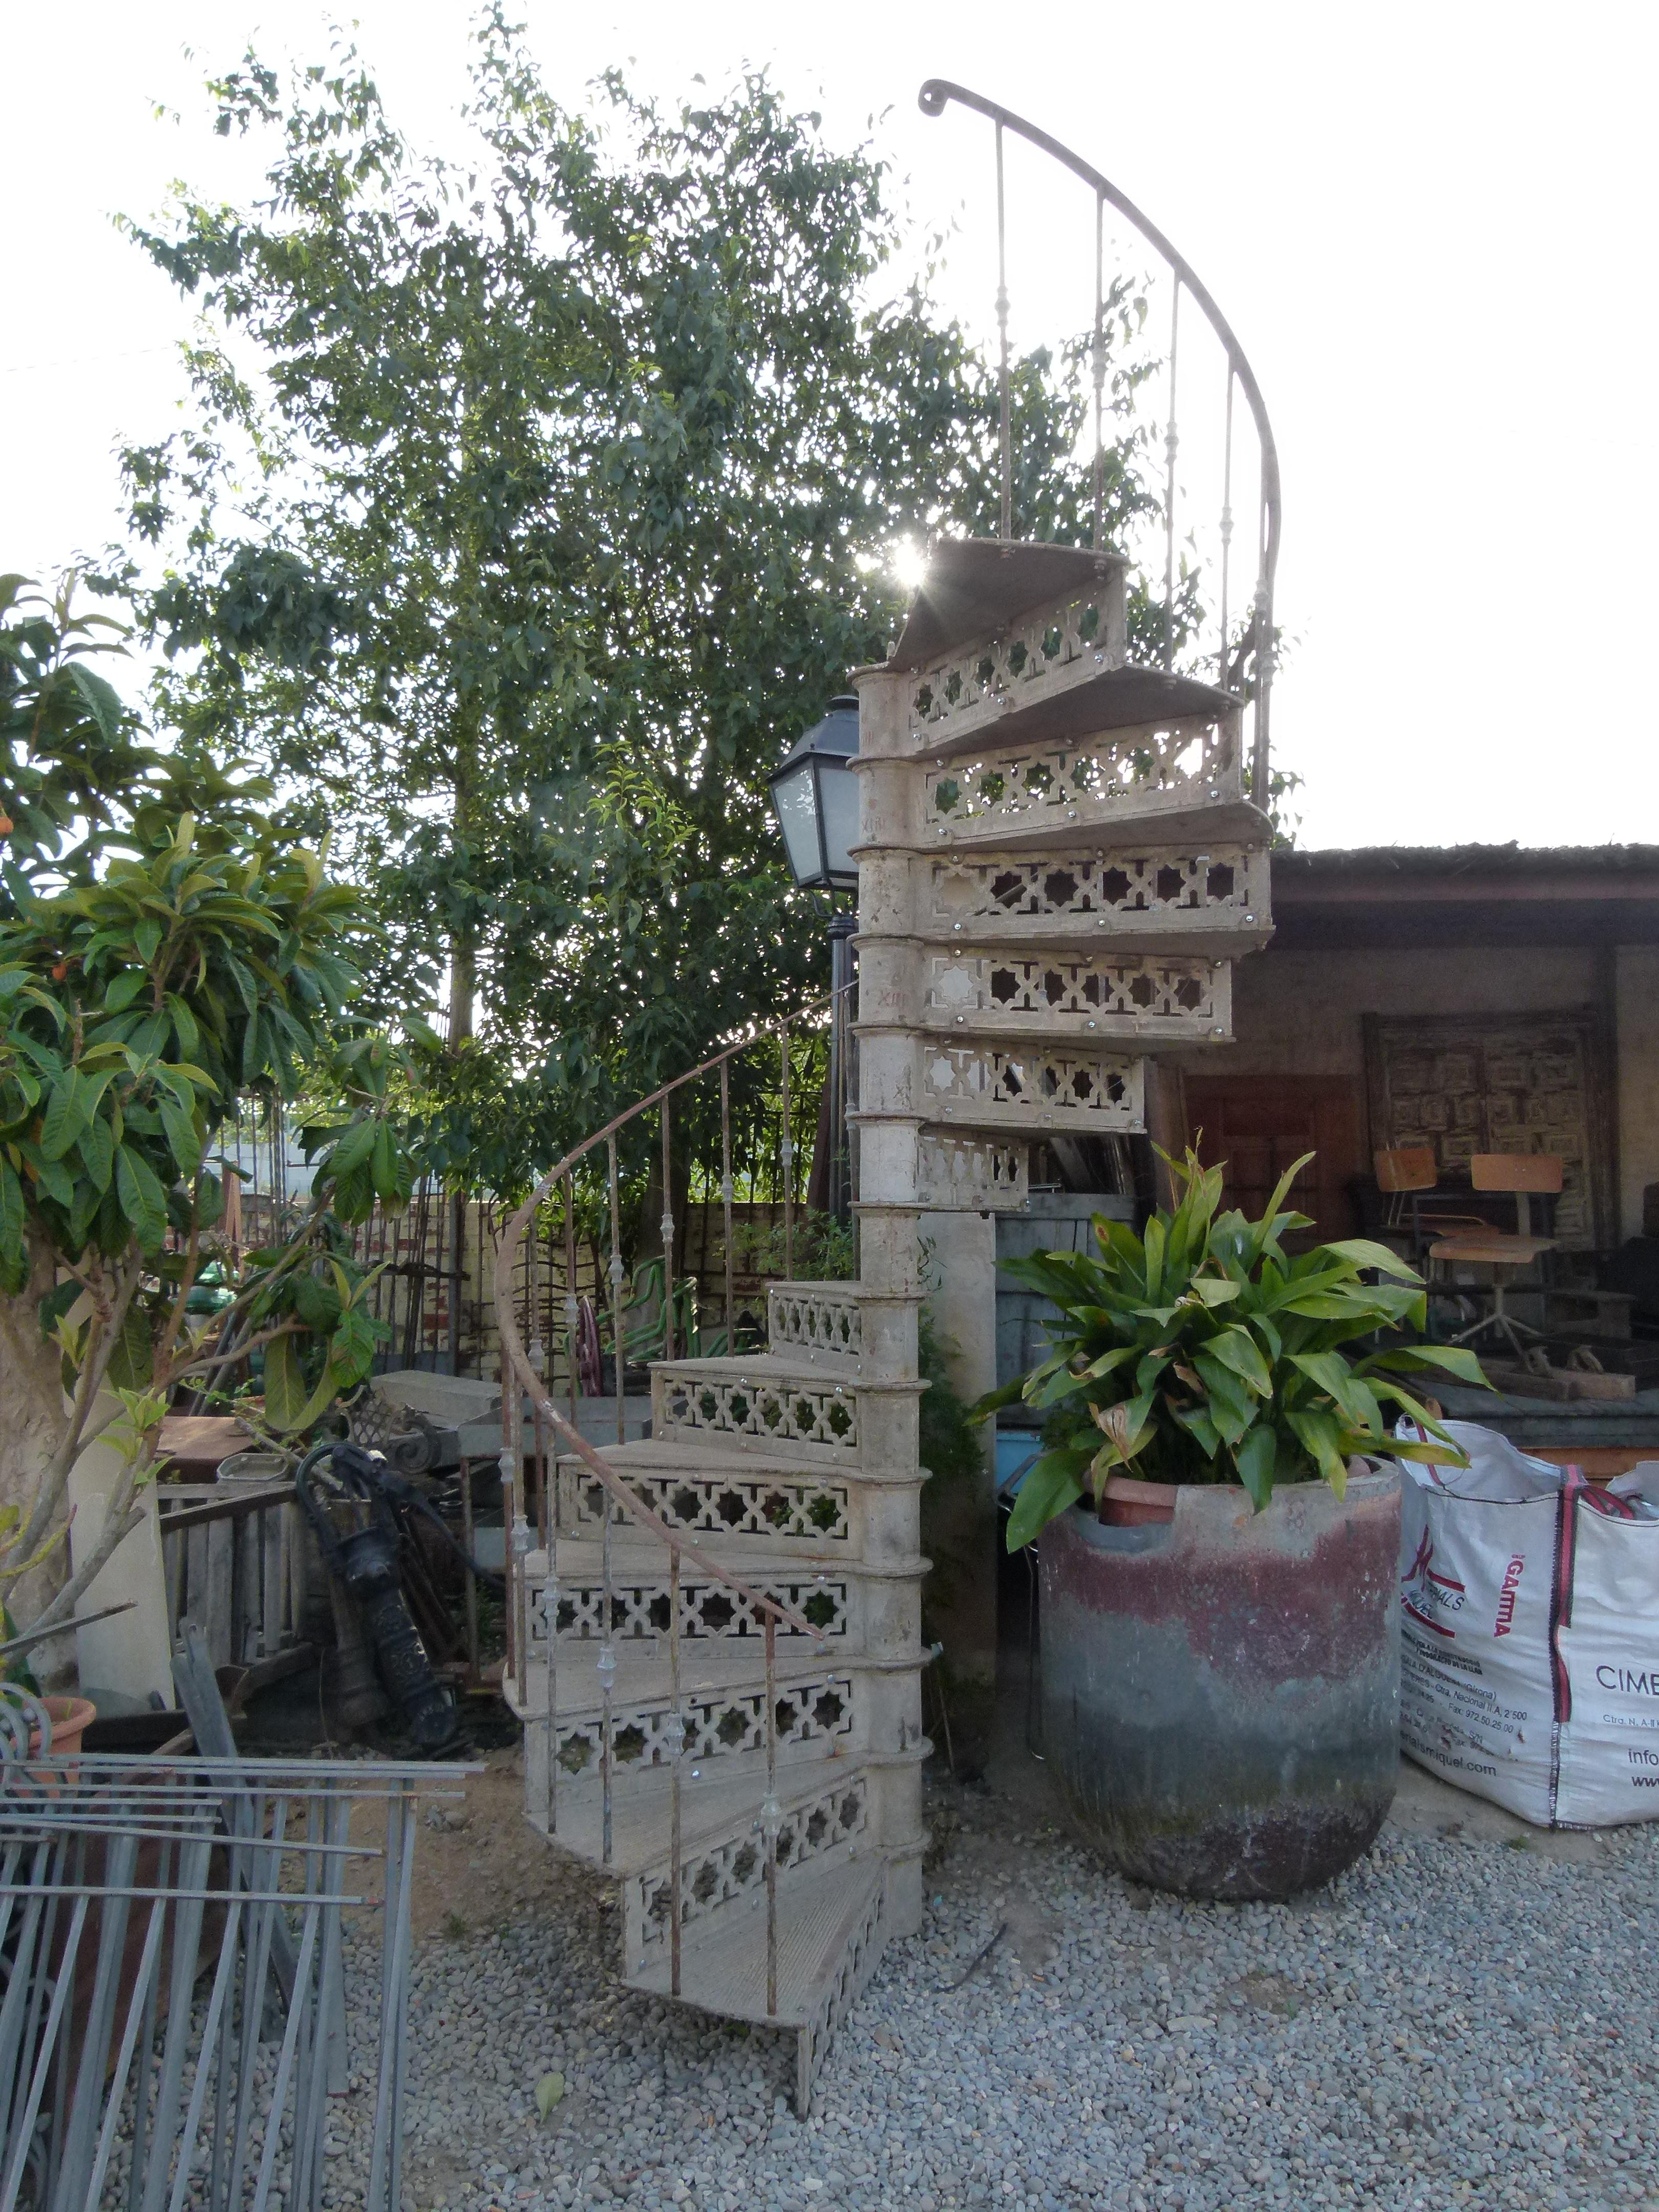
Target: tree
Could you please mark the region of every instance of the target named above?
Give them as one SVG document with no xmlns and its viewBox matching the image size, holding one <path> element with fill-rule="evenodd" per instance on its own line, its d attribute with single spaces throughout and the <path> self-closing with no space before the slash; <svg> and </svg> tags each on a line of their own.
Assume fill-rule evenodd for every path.
<svg viewBox="0 0 1659 2212">
<path fill-rule="evenodd" d="M 0 915 L 0 1590 L 25 1589 L 35 1626 L 63 1619 L 137 1516 L 139 1491 L 154 1470 L 160 1421 L 179 1382 L 207 1380 L 264 1350 L 266 1419 L 277 1429 L 304 1427 L 369 1368 L 376 1338 L 343 1230 L 374 1203 L 406 1197 L 410 1178 L 389 1103 L 397 1055 L 349 1017 L 365 926 L 357 895 L 257 812 L 261 787 L 228 776 L 189 746 L 167 755 L 145 744 L 108 683 L 81 676 L 89 632 L 71 611 L 69 586 L 50 604 L 11 577 L 0 581 L 0 730 L 9 743 L 1 790 L 9 836 L 26 828 L 4 870 L 9 909 Z M 239 1273 L 220 1237 L 226 1167 L 215 1139 L 241 1100 L 311 1098 L 319 1153 L 311 1199 L 298 1218 Z M 61 1526 L 69 1475 L 79 1454 L 100 1434 L 122 1449 L 124 1465 L 96 1545 L 68 1578 L 44 1551 Z M 228 1301 L 208 1320 L 191 1313 L 191 1293 L 210 1265 L 228 1285 Z M 186 791 L 210 802 L 207 819 L 172 810 Z M 76 808 L 95 801 L 94 829 L 76 836 Z"/>
<path fill-rule="evenodd" d="M 836 152 L 760 77 L 670 116 L 606 76 L 595 112 L 562 110 L 496 15 L 482 26 L 476 75 L 477 173 L 418 157 L 389 124 L 370 78 L 349 52 L 286 84 L 253 58 L 214 83 L 218 130 L 272 135 L 267 197 L 246 210 L 185 198 L 168 228 L 134 235 L 204 312 L 207 335 L 189 357 L 198 420 L 171 445 L 130 453 L 133 529 L 167 564 L 133 578 L 144 620 L 171 657 L 162 699 L 182 729 L 249 754 L 336 826 L 340 854 L 387 915 L 394 974 L 424 988 L 447 957 L 453 1043 L 449 1134 L 439 1149 L 454 1176 L 497 1188 L 760 1013 L 823 993 L 816 927 L 789 894 L 768 810 L 767 773 L 858 664 L 880 656 L 899 611 L 890 550 L 940 525 L 997 526 L 994 380 L 961 331 L 891 277 L 900 240 L 882 165 L 866 149 Z M 1015 390 L 1021 528 L 1076 539 L 1089 512 L 1081 350 L 1019 362 Z M 1139 435 L 1127 425 L 1108 474 L 1112 526 L 1151 506 L 1133 470 Z M 1133 341 L 1137 305 L 1126 285 L 1113 301 L 1122 348 Z M 1124 367 L 1113 387 L 1127 411 L 1139 370 Z"/>
</svg>

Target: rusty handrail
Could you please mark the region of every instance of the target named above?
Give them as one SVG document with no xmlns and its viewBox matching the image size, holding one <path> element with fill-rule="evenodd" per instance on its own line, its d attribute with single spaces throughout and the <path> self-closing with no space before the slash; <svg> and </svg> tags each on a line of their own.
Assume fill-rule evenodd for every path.
<svg viewBox="0 0 1659 2212">
<path fill-rule="evenodd" d="M 1210 292 L 1174 245 L 1132 200 L 1089 162 L 1048 133 L 1003 106 L 948 79 L 929 78 L 917 96 L 922 112 L 937 118 L 953 100 L 989 119 L 995 130 L 998 184 L 999 321 L 1001 331 L 1004 502 L 1004 537 L 1011 536 L 1006 263 L 1003 237 L 1002 137 L 1005 129 L 1022 137 L 1078 176 L 1097 197 L 1096 418 L 1097 422 L 1096 541 L 1099 541 L 1100 491 L 1099 392 L 1103 362 L 1100 313 L 1101 208 L 1108 204 L 1122 215 L 1163 258 L 1176 278 L 1176 307 L 1183 285 L 1199 305 L 1225 351 L 1229 366 L 1226 428 L 1227 470 L 1231 472 L 1232 383 L 1235 377 L 1249 405 L 1260 443 L 1261 529 L 1259 537 L 1259 570 L 1252 625 L 1256 660 L 1257 688 L 1251 787 L 1255 804 L 1266 811 L 1270 757 L 1269 710 L 1273 657 L 1273 600 L 1281 528 L 1281 487 L 1278 453 L 1261 388 L 1243 349 Z M 1231 526 L 1229 491 L 1224 491 L 1220 669 L 1223 689 L 1231 689 L 1226 624 L 1226 558 Z M 1174 441 L 1173 404 L 1168 443 L 1170 489 L 1167 495 L 1166 597 L 1172 587 Z M 1175 322 L 1171 319 L 1171 382 L 1174 370 Z"/>
<path fill-rule="evenodd" d="M 636 1522 L 707 1574 L 733 1589 L 764 1615 L 819 1642 L 819 1632 L 794 1609 L 755 1589 L 702 1550 L 671 1530 L 560 1412 L 532 1367 L 513 1315 L 513 1268 L 524 1232 L 542 1201 L 589 1152 L 614 1137 L 629 1121 L 772 1035 L 787 1035 L 791 1025 L 834 1006 L 835 993 L 829 998 L 758 1026 L 750 1035 L 650 1093 L 590 1136 L 549 1170 L 511 1216 L 501 1232 L 493 1277 L 494 1299 L 504 1368 L 510 1368 L 530 1401 L 533 1416 L 547 1423 L 559 1438 L 603 1484 L 609 1497 Z M 623 1353 L 619 1341 L 613 1351 L 617 1398 L 623 1395 Z M 514 1456 L 522 1440 L 516 1428 L 508 1430 L 507 1390 L 503 1387 L 503 1432 L 514 1434 Z M 527 1682 L 527 1651 L 520 1647 L 517 1669 L 521 1686 Z"/>
</svg>

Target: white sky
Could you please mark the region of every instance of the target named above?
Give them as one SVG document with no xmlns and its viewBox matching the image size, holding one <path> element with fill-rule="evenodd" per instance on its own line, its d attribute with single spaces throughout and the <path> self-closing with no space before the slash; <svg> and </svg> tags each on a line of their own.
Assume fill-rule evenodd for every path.
<svg viewBox="0 0 1659 2212">
<path fill-rule="evenodd" d="M 1276 757 L 1304 774 L 1303 843 L 1659 841 L 1656 509 L 1653 103 L 1659 14 L 1650 4 L 1336 6 L 1194 0 L 1131 9 L 842 4 L 808 10 L 723 0 L 692 8 L 519 1 L 550 85 L 565 100 L 611 62 L 671 94 L 757 61 L 849 141 L 872 124 L 925 221 L 963 220 L 950 295 L 990 335 L 989 127 L 958 110 L 930 122 L 915 106 L 921 79 L 939 74 L 997 97 L 1091 159 L 1173 238 L 1229 315 L 1263 386 L 1283 460 L 1285 524 L 1278 612 L 1294 644 L 1275 698 Z M 238 0 L 64 0 L 41 10 L 9 0 L 0 192 L 13 236 L 0 348 L 0 565 L 44 575 L 116 532 L 115 444 L 175 426 L 186 311 L 108 220 L 159 210 L 173 177 L 235 198 L 258 177 L 246 152 L 213 138 L 197 86 L 253 38 L 264 55 L 322 56 L 330 10 L 298 0 L 258 10 Z M 1016 342 L 1056 337 L 1085 322 L 1092 299 L 1089 203 L 1081 185 L 1010 156 L 1011 282 Z M 363 0 L 357 33 L 397 121 L 420 143 L 455 145 L 470 10 L 452 0 Z M 1183 470 L 1205 458 L 1198 422 L 1183 438 Z"/>
</svg>

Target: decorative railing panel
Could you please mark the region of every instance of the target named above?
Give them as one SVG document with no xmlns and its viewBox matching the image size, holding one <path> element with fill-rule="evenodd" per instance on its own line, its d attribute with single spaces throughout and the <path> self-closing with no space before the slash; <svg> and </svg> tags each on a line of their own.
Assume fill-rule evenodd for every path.
<svg viewBox="0 0 1659 2212">
<path fill-rule="evenodd" d="M 682 1866 L 678 1886 L 681 1927 L 764 1887 L 767 1855 L 757 1834 L 721 1843 L 702 1853 L 688 1853 Z M 775 1843 L 777 1872 L 818 1858 L 865 1832 L 868 1811 L 866 1787 L 861 1778 L 852 1778 L 783 1816 Z M 674 1889 L 671 1876 L 655 1872 L 639 1878 L 641 1938 L 646 1945 L 663 1941 L 674 1919 Z"/>
<path fill-rule="evenodd" d="M 859 1439 L 855 1397 L 850 1389 L 813 1383 L 757 1382 L 744 1378 L 727 1379 L 703 1374 L 687 1378 L 659 1370 L 653 1376 L 653 1435 L 715 1434 L 790 1445 L 824 1445 L 855 1453 Z"/>
<path fill-rule="evenodd" d="M 682 1755 L 696 1761 L 765 1750 L 768 1702 L 763 1689 L 687 1696 L 681 1708 L 682 1731 L 672 1727 L 674 1708 L 666 1700 L 646 1705 L 621 1705 L 613 1716 L 612 1756 L 619 1769 L 667 1767 Z M 850 1736 L 854 1723 L 851 1677 L 840 1676 L 781 1686 L 773 1700 L 778 1749 Z M 556 1754 L 562 1771 L 573 1778 L 600 1771 L 605 1741 L 603 1722 L 595 1717 L 562 1723 Z"/>
<path fill-rule="evenodd" d="M 1249 927 L 1267 921 L 1267 896 L 1265 854 L 1226 844 L 1202 853 L 1170 850 L 1054 858 L 997 855 L 971 860 L 936 858 L 931 866 L 922 927 L 958 933 L 981 921 L 1040 921 L 1093 917 L 1101 928 L 1123 929 L 1143 917 L 1151 923 L 1194 915 Z"/>
<path fill-rule="evenodd" d="M 1213 805 L 1239 796 L 1239 760 L 1236 720 L 1230 717 L 1209 722 L 1175 722 L 1103 734 L 1078 744 L 1005 751 L 932 767 L 924 775 L 924 819 L 932 836 L 1007 834 L 1032 830 L 1051 834 L 1061 823 L 1112 828 L 1164 802 Z"/>
<path fill-rule="evenodd" d="M 677 1629 L 681 1640 L 759 1638 L 763 1634 L 765 1602 L 789 1607 L 809 1625 L 809 1632 L 817 1642 L 846 1634 L 848 1621 L 848 1587 L 844 1582 L 821 1576 L 808 1580 L 738 1586 L 727 1582 L 681 1582 Z M 556 1589 L 556 1632 L 559 1644 L 606 1641 L 607 1611 L 610 1638 L 632 1641 L 667 1637 L 674 1617 L 668 1576 L 625 1577 L 618 1574 L 611 1579 L 608 1603 L 604 1582 L 562 1578 Z M 798 1638 L 802 1632 L 787 1620 L 776 1633 Z"/>
<path fill-rule="evenodd" d="M 861 1316 L 858 1302 L 851 1289 L 818 1284 L 794 1285 L 785 1283 L 769 1286 L 769 1338 L 772 1351 L 781 1355 L 800 1351 L 812 1355 L 831 1354 L 856 1361 L 862 1352 Z"/>
<path fill-rule="evenodd" d="M 924 1132 L 919 1139 L 918 1203 L 927 1208 L 957 1211 L 1012 1210 L 1024 1206 L 1029 1194 L 1029 1157 L 1025 1145 L 1001 1143 L 989 1138 Z"/>
<path fill-rule="evenodd" d="M 920 750 L 969 736 L 1015 708 L 1040 702 L 1092 678 L 1102 666 L 1116 666 L 1124 658 L 1123 592 L 1118 576 L 1104 577 L 1096 590 L 1049 605 L 1000 635 L 977 641 L 969 647 L 944 657 L 921 672 L 912 685 L 908 704 L 912 744 Z"/>
<path fill-rule="evenodd" d="M 1135 1030 L 1153 1028 L 1185 1036 L 1224 1034 L 1230 1018 L 1230 963 L 1192 957 L 1015 957 L 1008 954 L 939 954 L 928 957 L 924 1019 L 930 1028 L 963 1023 L 978 1029 L 1060 1023 L 1085 1030 L 1109 1024 Z"/>
<path fill-rule="evenodd" d="M 771 1476 L 755 1480 L 729 1470 L 708 1475 L 678 1469 L 661 1474 L 629 1470 L 629 1486 L 665 1523 L 690 1535 L 750 1536 L 787 1543 L 845 1544 L 850 1534 L 849 1495 L 846 1485 L 809 1479 L 795 1484 Z M 561 1473 L 560 1533 L 591 1538 L 603 1534 L 606 1494 L 603 1484 L 580 1467 L 566 1466 Z M 612 1506 L 616 1525 L 625 1525 L 629 1518 L 624 1508 Z"/>
<path fill-rule="evenodd" d="M 921 1052 L 929 1114 L 969 1122 L 978 1116 L 1022 1127 L 1067 1124 L 1127 1132 L 1139 1131 L 1144 1125 L 1143 1068 L 1139 1060 L 1042 1049 L 995 1048 L 981 1045 L 937 1046 L 924 1042 Z"/>
</svg>

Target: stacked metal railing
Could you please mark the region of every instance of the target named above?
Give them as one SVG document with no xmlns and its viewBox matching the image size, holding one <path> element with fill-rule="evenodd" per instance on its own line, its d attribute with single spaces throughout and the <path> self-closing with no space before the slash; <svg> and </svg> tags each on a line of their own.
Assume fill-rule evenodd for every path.
<svg viewBox="0 0 1659 2212">
<path fill-rule="evenodd" d="M 828 1645 L 801 1611 L 750 1583 L 659 1517 L 590 1442 L 580 1425 L 577 1338 L 581 1314 L 573 1287 L 566 1297 L 568 1404 L 562 1413 L 547 1384 L 545 1347 L 525 1344 L 514 1310 L 520 1248 L 550 1196 L 562 1192 L 565 1224 L 574 1218 L 574 1170 L 603 1146 L 612 1249 L 609 1272 L 617 1443 L 626 1441 L 618 1139 L 627 1126 L 654 1110 L 660 1115 L 665 1360 L 674 1359 L 672 1100 L 711 1074 L 718 1077 L 727 1340 L 734 1312 L 731 1063 L 775 1038 L 780 1048 L 783 1140 L 784 1276 L 793 1279 L 796 1231 L 793 1150 L 790 1137 L 791 1030 L 809 1012 L 763 1025 L 614 1118 L 550 1169 L 509 1219 L 500 1237 L 495 1270 L 496 1320 L 502 1349 L 502 1449 L 500 1461 L 508 1561 L 507 1672 L 517 1683 L 520 1711 L 529 1706 L 532 1638 L 527 1565 L 533 1547 L 547 1555 L 538 1596 L 545 1652 L 546 1829 L 558 1836 L 558 1686 L 559 1601 L 551 1443 L 578 1458 L 603 1486 L 601 1633 L 596 1665 L 600 1687 L 601 1864 L 613 1862 L 615 1789 L 613 1523 L 619 1509 L 635 1529 L 656 1538 L 666 1549 L 669 1565 L 667 1640 L 672 1708 L 663 1733 L 670 1765 L 668 1833 L 671 1899 L 679 1900 L 682 1881 L 682 1776 L 686 1735 L 681 1694 L 682 1566 L 686 1562 L 738 1595 L 763 1622 L 766 1780 L 757 1818 L 765 1854 L 767 2010 L 777 2014 L 777 1845 L 783 1817 L 777 1794 L 777 1632 L 781 1626 L 824 1652 Z M 672 1995 L 681 1995 L 681 1917 L 677 1903 L 670 1924 Z M 532 1530 L 526 1471 L 524 1402 L 528 1404 L 532 1461 L 540 1473 Z M 574 1285 L 574 1252 L 567 1226 L 567 1280 Z"/>
<path fill-rule="evenodd" d="M 9 1692 L 0 1717 L 0 2205 L 76 2212 L 119 2203 L 129 2212 L 179 2212 L 188 2200 L 215 2212 L 261 2212 L 276 2197 L 293 2212 L 315 2212 L 323 2202 L 328 2097 L 346 2091 L 350 2069 L 373 2075 L 376 2097 L 367 2174 L 360 2177 L 364 2212 L 398 2212 L 411 1941 L 410 1905 L 418 1802 L 423 1794 L 455 1794 L 461 1770 L 386 1764 L 31 1756 L 51 1735 L 40 1706 Z M 349 2052 L 343 1914 L 349 1907 L 380 1915 L 381 1970 L 374 2045 Z M 380 1806 L 383 1841 L 353 1837 L 353 1813 Z M 196 1985 L 211 1960 L 205 2004 Z"/>
</svg>

